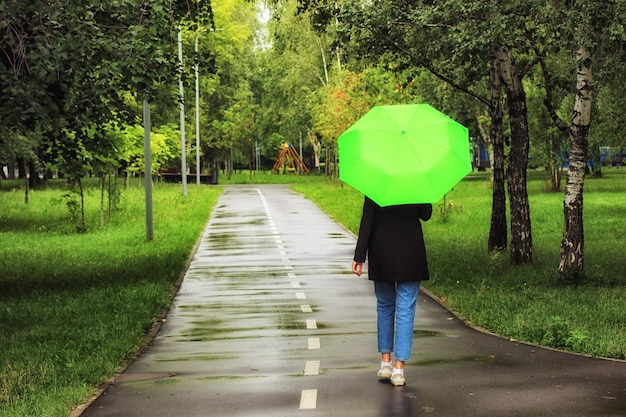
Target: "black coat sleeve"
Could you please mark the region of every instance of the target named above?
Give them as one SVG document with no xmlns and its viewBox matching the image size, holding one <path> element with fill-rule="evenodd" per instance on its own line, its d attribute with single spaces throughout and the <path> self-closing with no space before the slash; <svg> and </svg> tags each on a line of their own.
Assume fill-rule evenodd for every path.
<svg viewBox="0 0 626 417">
<path fill-rule="evenodd" d="M 433 209 L 432 208 L 432 204 L 419 204 L 420 208 L 419 215 L 420 219 L 424 221 L 428 221 L 431 218 Z"/>
<path fill-rule="evenodd" d="M 362 215 L 360 223 L 358 239 L 355 250 L 354 259 L 352 260 L 359 262 L 365 262 L 368 249 L 371 237 L 374 227 L 376 211 L 376 205 L 372 200 L 365 196 L 363 207 Z"/>
</svg>

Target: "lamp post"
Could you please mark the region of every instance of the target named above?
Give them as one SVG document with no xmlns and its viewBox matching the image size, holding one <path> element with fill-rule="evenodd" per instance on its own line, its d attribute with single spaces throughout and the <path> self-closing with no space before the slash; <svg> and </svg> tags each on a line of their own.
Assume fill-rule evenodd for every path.
<svg viewBox="0 0 626 417">
<path fill-rule="evenodd" d="M 145 205 L 146 227 L 146 238 L 149 242 L 153 240 L 153 207 L 152 184 L 152 176 L 151 169 L 152 167 L 150 133 L 151 129 L 150 112 L 150 107 L 147 99 L 144 99 L 143 104 L 144 136 L 144 155 Z"/>
<path fill-rule="evenodd" d="M 187 176 L 186 172 L 187 168 L 186 163 L 186 148 L 185 125 L 184 87 L 183 84 L 183 63 L 182 40 L 182 29 L 179 25 L 178 32 L 178 47 L 179 69 L 179 81 L 180 103 L 180 120 L 181 142 L 181 171 L 183 192 L 183 196 L 187 197 Z"/>
<path fill-rule="evenodd" d="M 199 63 L 198 46 L 200 34 L 205 32 L 208 30 L 204 29 L 196 34 L 195 41 L 195 93 L 196 115 L 196 184 L 199 185 L 200 183 L 200 135 L 199 92 Z"/>
</svg>

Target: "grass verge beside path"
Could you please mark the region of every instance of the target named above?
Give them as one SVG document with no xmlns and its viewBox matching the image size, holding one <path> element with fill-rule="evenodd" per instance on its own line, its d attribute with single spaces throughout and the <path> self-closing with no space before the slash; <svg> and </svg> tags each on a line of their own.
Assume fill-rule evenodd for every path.
<svg viewBox="0 0 626 417">
<path fill-rule="evenodd" d="M 532 265 L 515 267 L 509 264 L 508 252 L 489 254 L 486 249 L 491 217 L 491 184 L 489 176 L 476 176 L 466 179 L 449 192 L 445 200 L 435 205 L 433 218 L 424 225 L 431 280 L 424 285 L 469 322 L 506 337 L 587 355 L 626 359 L 626 273 L 624 267 L 624 241 L 626 226 L 626 171 L 605 168 L 603 178 L 586 178 L 584 199 L 585 261 L 586 282 L 575 286 L 560 285 L 556 274 L 563 226 L 563 192 L 552 193 L 544 191 L 549 178 L 542 172 L 530 172 L 529 193 L 534 249 Z M 356 234 L 358 230 L 362 205 L 362 195 L 349 187 L 327 182 L 322 184 L 294 184 L 293 189 L 305 195 L 337 221 Z"/>
<path fill-rule="evenodd" d="M 219 194 L 221 188 L 189 185 L 188 197 L 182 198 L 180 185 L 156 185 L 154 193 L 155 241 L 145 241 L 144 191 L 136 186 L 122 193 L 120 208 L 103 228 L 98 225 L 99 194 L 93 190 L 87 193 L 88 234 L 76 235 L 73 231 L 60 189 L 32 190 L 29 204 L 24 206 L 22 190 L 6 190 L 7 181 L 3 181 L 0 203 L 0 417 L 64 417 L 139 350 L 146 331 L 152 327 L 160 311 L 171 303 L 171 292 Z M 556 274 L 562 230 L 562 193 L 545 193 L 546 174 L 531 171 L 529 185 L 535 263 L 522 267 L 509 266 L 507 253 L 488 255 L 486 248 L 491 210 L 491 183 L 488 175 L 477 175 L 463 181 L 435 207 L 435 215 L 424 227 L 432 279 L 425 286 L 472 323 L 508 337 L 591 355 L 626 359 L 626 274 L 624 270 L 624 232 L 626 224 L 626 172 L 609 168 L 602 179 L 588 178 L 585 185 L 586 282 L 577 286 L 558 285 Z M 358 232 L 363 196 L 352 188 L 321 176 L 304 176 L 238 173 L 229 180 L 220 175 L 220 184 L 241 183 L 293 183 L 293 189 L 303 194 L 353 233 Z"/>
<path fill-rule="evenodd" d="M 75 405 L 80 403 L 104 380 L 119 370 L 125 360 L 137 354 L 146 333 L 154 324 L 160 312 L 170 304 L 172 290 L 205 224 L 220 192 L 219 188 L 190 185 L 187 198 L 182 197 L 181 186 L 157 185 L 154 190 L 154 241 L 146 241 L 144 189 L 137 187 L 122 191 L 120 207 L 103 228 L 98 225 L 99 195 L 94 191 L 88 193 L 87 214 L 90 224 L 88 233 L 79 235 L 72 233 L 61 190 L 31 190 L 30 204 L 24 205 L 22 191 L 0 192 L 0 227 L 2 251 L 0 260 L 0 417 L 66 416 Z"/>
</svg>

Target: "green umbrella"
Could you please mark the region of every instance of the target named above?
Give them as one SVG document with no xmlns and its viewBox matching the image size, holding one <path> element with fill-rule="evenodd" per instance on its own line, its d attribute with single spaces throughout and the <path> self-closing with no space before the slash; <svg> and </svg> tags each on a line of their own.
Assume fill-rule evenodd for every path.
<svg viewBox="0 0 626 417">
<path fill-rule="evenodd" d="M 340 173 L 340 179 L 360 191 L 381 206 L 420 203 L 433 203 L 438 201 L 456 184 L 472 170 L 469 148 L 468 131 L 464 126 L 427 104 L 415 104 L 411 105 L 375 106 L 338 138 Z"/>
</svg>

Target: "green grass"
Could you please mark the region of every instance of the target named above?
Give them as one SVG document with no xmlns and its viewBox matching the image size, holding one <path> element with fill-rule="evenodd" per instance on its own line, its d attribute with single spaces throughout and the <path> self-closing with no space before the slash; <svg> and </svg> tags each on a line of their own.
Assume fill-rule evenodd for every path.
<svg viewBox="0 0 626 417">
<path fill-rule="evenodd" d="M 99 226 L 99 198 L 97 192 L 89 192 L 87 204 L 89 234 L 75 234 L 63 198 L 63 190 L 51 188 L 31 192 L 30 204 L 24 206 L 22 190 L 14 190 L 0 193 L 0 228 L 2 243 L 0 289 L 0 416 L 66 416 L 70 410 L 137 352 L 147 331 L 152 327 L 161 311 L 169 305 L 173 288 L 220 192 L 219 188 L 189 186 L 188 198 L 183 198 L 180 186 L 158 185 L 154 190 L 154 240 L 146 241 L 144 191 L 136 186 L 123 192 L 119 209 L 103 228 Z"/>
<path fill-rule="evenodd" d="M 278 184 L 307 183 L 314 184 L 325 181 L 326 177 L 323 175 L 304 175 L 281 173 L 274 173 L 270 170 L 251 171 L 240 171 L 238 170 L 232 174 L 230 180 L 225 173 L 220 173 L 218 178 L 219 184 L 269 184 L 267 183 Z"/>
<path fill-rule="evenodd" d="M 558 285 L 557 271 L 563 224 L 563 193 L 550 193 L 545 191 L 548 179 L 543 172 L 530 172 L 529 193 L 534 249 L 532 266 L 510 266 L 507 252 L 488 254 L 487 247 L 491 210 L 491 183 L 488 175 L 465 180 L 446 195 L 445 213 L 443 201 L 434 206 L 434 217 L 424 226 L 431 280 L 424 285 L 470 323 L 510 338 L 589 355 L 626 359 L 626 284 L 624 244 L 626 225 L 626 171 L 606 169 L 602 179 L 586 179 L 584 199 L 585 255 L 585 283 L 575 286 Z M 350 230 L 357 234 L 363 196 L 349 187 L 328 182 L 322 185 L 296 184 L 293 188 L 312 200 Z"/>
<path fill-rule="evenodd" d="M 74 224 L 68 220 L 62 183 L 52 183 L 44 190 L 32 190 L 29 205 L 24 205 L 19 182 L 3 181 L 0 193 L 0 354 L 0 417 L 64 416 L 140 350 L 147 332 L 170 302 L 173 288 L 221 190 L 215 187 L 189 185 L 188 197 L 183 199 L 180 185 L 156 185 L 154 200 L 155 229 L 153 242 L 145 241 L 144 192 L 137 184 L 122 193 L 119 211 L 99 227 L 99 194 L 91 189 L 87 194 L 88 234 L 73 234 Z M 626 359 L 626 277 L 624 271 L 624 232 L 626 224 L 626 172 L 608 169 L 602 179 L 588 178 L 585 186 L 586 280 L 581 286 L 558 286 L 556 276 L 562 230 L 562 193 L 546 193 L 546 173 L 531 171 L 529 186 L 535 262 L 530 266 L 515 267 L 508 264 L 508 253 L 488 254 L 486 249 L 491 209 L 491 183 L 488 175 L 480 175 L 463 181 L 446 196 L 446 204 L 435 204 L 435 215 L 424 227 L 432 279 L 425 285 L 469 322 L 511 338 L 598 356 Z M 352 188 L 322 176 L 277 175 L 237 173 L 229 180 L 221 174 L 219 184 L 244 183 L 289 183 L 347 228 L 357 233 L 363 196 Z"/>
</svg>

